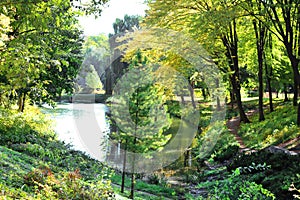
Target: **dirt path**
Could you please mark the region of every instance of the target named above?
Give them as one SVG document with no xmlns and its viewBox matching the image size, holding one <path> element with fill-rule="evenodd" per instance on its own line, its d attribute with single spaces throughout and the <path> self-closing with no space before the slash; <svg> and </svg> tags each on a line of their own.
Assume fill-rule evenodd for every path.
<svg viewBox="0 0 300 200">
<path fill-rule="evenodd" d="M 239 151 L 242 152 L 249 151 L 253 151 L 252 149 L 248 148 L 247 148 L 242 139 L 238 134 L 238 129 L 239 131 L 241 120 L 240 122 L 240 117 L 235 117 L 229 120 L 228 120 L 226 124 L 228 129 L 235 137 L 237 142 L 239 143 L 240 147 Z M 257 110 L 251 110 L 247 112 L 246 113 L 246 114 L 248 117 L 253 115 L 259 111 Z"/>
<path fill-rule="evenodd" d="M 226 124 L 228 129 L 235 137 L 237 142 L 239 143 L 240 147 L 239 151 L 242 152 L 255 152 L 256 150 L 248 148 L 244 143 L 242 139 L 238 134 L 238 131 L 240 127 L 240 117 L 235 117 L 229 120 L 228 120 Z M 293 152 L 299 154 L 300 152 L 300 136 L 296 137 L 298 138 L 291 139 L 282 143 L 276 146 L 278 147 L 288 149 Z M 249 117 L 257 113 L 259 111 L 257 110 L 251 110 L 245 113 Z"/>
</svg>

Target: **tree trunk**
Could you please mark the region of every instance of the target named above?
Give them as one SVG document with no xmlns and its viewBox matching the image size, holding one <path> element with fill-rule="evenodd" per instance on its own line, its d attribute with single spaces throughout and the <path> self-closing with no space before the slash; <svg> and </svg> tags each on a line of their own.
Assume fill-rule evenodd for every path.
<svg viewBox="0 0 300 200">
<path fill-rule="evenodd" d="M 222 38 L 223 43 L 226 48 L 226 56 L 228 59 L 229 66 L 232 72 L 234 72 L 231 76 L 230 78 L 233 90 L 235 94 L 239 111 L 241 121 L 248 123 L 250 122 L 245 113 L 242 104 L 240 90 L 239 66 L 238 59 L 238 39 L 236 27 L 236 22 L 234 19 L 233 21 L 229 26 L 229 31 L 228 35 L 224 35 Z"/>
<path fill-rule="evenodd" d="M 265 33 L 266 29 L 265 28 L 260 21 L 257 26 L 257 24 L 256 18 L 254 21 L 253 19 L 253 24 L 255 32 L 256 38 L 257 55 L 258 61 L 258 66 L 259 70 L 258 71 L 259 89 L 259 121 L 261 121 L 265 120 L 263 108 L 263 66 L 264 60 L 263 60 L 265 41 Z"/>
<path fill-rule="evenodd" d="M 207 98 L 205 90 L 205 88 L 201 88 L 202 94 L 205 101 Z"/>
<path fill-rule="evenodd" d="M 233 88 L 230 92 L 230 100 L 232 110 L 234 107 L 234 102 L 236 101 L 235 96 L 233 90 Z"/>
<path fill-rule="evenodd" d="M 265 62 L 266 78 L 266 82 L 269 93 L 269 104 L 270 112 L 273 112 L 274 111 L 273 102 L 272 91 L 271 82 L 272 70 L 272 66 L 270 66 L 270 72 L 269 74 L 268 66 Z"/>
<path fill-rule="evenodd" d="M 22 93 L 24 92 L 22 92 L 19 97 L 18 104 L 19 109 L 18 107 L 19 112 L 24 112 L 25 104 L 26 96 L 26 92 Z"/>
<path fill-rule="evenodd" d="M 187 162 L 188 164 L 188 149 L 184 154 L 184 167 L 187 167 L 188 166 Z"/>
<path fill-rule="evenodd" d="M 242 103 L 241 97 L 240 90 L 237 85 L 236 81 L 232 80 L 233 87 L 236 95 L 236 99 L 239 112 L 240 118 L 240 120 L 244 122 L 245 123 L 250 123 L 250 122 L 245 113 L 243 108 Z"/>
<path fill-rule="evenodd" d="M 298 106 L 297 119 L 297 125 L 300 126 L 300 102 Z"/>
<path fill-rule="evenodd" d="M 194 98 L 194 88 L 192 83 L 191 86 L 188 86 L 189 91 L 191 98 L 192 105 L 195 110 L 196 108 L 196 104 Z"/>
<path fill-rule="evenodd" d="M 294 89 L 293 87 L 294 92 L 293 101 L 293 105 L 296 106 L 298 105 L 297 100 L 298 102 L 298 84 L 297 75 L 294 74 Z"/>
<path fill-rule="evenodd" d="M 127 141 L 126 139 L 124 152 L 123 165 L 122 178 L 121 189 L 121 193 L 124 193 L 125 183 L 126 167 L 127 150 Z"/>
<path fill-rule="evenodd" d="M 297 57 L 293 55 L 293 49 L 288 45 L 286 45 L 287 53 L 291 63 L 293 71 L 294 79 L 294 90 L 293 105 L 296 106 L 298 105 L 297 119 L 297 125 L 300 126 L 300 103 L 298 104 L 298 91 L 300 82 L 300 78 L 298 66 L 300 61 L 300 59 L 297 59 Z"/>
<path fill-rule="evenodd" d="M 135 172 L 134 174 L 135 168 L 135 154 L 133 154 L 132 166 L 131 181 L 131 186 L 130 197 L 128 198 L 133 199 L 134 199 L 134 195 L 135 179 Z M 136 143 L 136 138 L 137 140 L 136 135 L 135 133 L 134 143 L 133 141 L 134 146 Z"/>
<path fill-rule="evenodd" d="M 289 101 L 288 97 L 287 86 L 288 85 L 284 84 L 284 93 L 285 99 L 284 97 L 284 102 L 288 102 Z"/>
<path fill-rule="evenodd" d="M 134 199 L 134 193 L 135 179 L 135 175 L 133 172 L 131 175 L 131 188 L 130 197 L 128 198 L 133 199 Z"/>
<path fill-rule="evenodd" d="M 216 101 L 217 105 L 217 108 L 216 108 L 219 112 L 221 109 L 221 105 L 219 96 L 218 95 L 216 99 L 217 103 Z M 219 79 L 216 79 L 216 88 L 217 88 L 221 87 L 219 85 Z"/>
</svg>

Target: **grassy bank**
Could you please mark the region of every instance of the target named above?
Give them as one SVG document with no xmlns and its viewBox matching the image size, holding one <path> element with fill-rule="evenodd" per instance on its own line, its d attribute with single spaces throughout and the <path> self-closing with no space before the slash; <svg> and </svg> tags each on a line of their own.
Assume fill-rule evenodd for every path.
<svg viewBox="0 0 300 200">
<path fill-rule="evenodd" d="M 251 148 L 260 149 L 267 147 L 271 145 L 277 145 L 281 143 L 286 142 L 287 140 L 295 138 L 300 135 L 300 128 L 296 126 L 296 122 L 297 116 L 296 109 L 291 102 L 283 104 L 282 102 L 275 107 L 275 111 L 271 113 L 267 110 L 265 116 L 266 120 L 259 122 L 259 118 L 257 114 L 251 117 L 250 120 L 253 122 L 250 124 L 242 124 L 239 133 L 245 143 L 245 145 Z"/>
<path fill-rule="evenodd" d="M 194 184 L 198 190 L 203 192 L 201 196 L 196 198 L 191 195 L 187 195 L 187 198 L 194 199 L 280 199 L 284 200 L 289 199 L 296 199 L 296 195 L 300 195 L 299 190 L 298 191 L 293 187 L 300 188 L 300 155 L 289 155 L 285 153 L 275 152 L 277 153 L 265 151 L 264 148 L 282 143 L 298 137 L 300 133 L 300 129 L 295 125 L 296 115 L 296 108 L 289 103 L 284 103 L 278 100 L 275 104 L 275 112 L 270 113 L 266 109 L 265 113 L 266 121 L 258 122 L 258 112 L 249 119 L 253 122 L 249 124 L 241 124 L 239 133 L 247 147 L 256 149 L 258 152 L 249 154 L 239 153 L 236 148 L 236 141 L 232 140 L 232 136 L 226 131 L 222 133 L 213 151 L 213 155 L 206 159 L 212 167 L 207 167 L 202 168 L 195 178 Z M 292 149 L 299 145 L 299 141 L 295 140 L 294 143 L 287 147 Z M 246 108 L 251 108 L 254 102 L 245 102 Z"/>
<path fill-rule="evenodd" d="M 15 111 L 2 109 L 0 111 L 0 153 L 1 157 L 0 164 L 0 192 L 0 199 L 111 199 L 114 195 L 110 182 L 111 171 L 105 167 L 99 162 L 80 152 L 72 150 L 69 146 L 57 140 L 56 136 L 51 129 L 51 122 L 36 108 L 32 107 L 28 107 L 24 113 L 19 113 Z"/>
</svg>

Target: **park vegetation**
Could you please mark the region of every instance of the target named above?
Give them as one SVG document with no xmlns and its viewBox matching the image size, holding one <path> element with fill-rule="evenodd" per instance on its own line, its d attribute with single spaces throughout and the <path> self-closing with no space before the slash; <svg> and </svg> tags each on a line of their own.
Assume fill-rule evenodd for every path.
<svg viewBox="0 0 300 200">
<path fill-rule="evenodd" d="M 299 136 L 300 130 L 300 104 L 298 100 L 300 83 L 299 65 L 300 61 L 300 0 L 182 0 L 146 1 L 148 8 L 144 17 L 127 15 L 122 19 L 117 19 L 113 25 L 114 33 L 107 36 L 101 35 L 84 38 L 77 18 L 82 15 L 101 15 L 101 10 L 108 0 L 94 0 L 82 5 L 80 0 L 2 0 L 0 6 L 0 199 L 115 199 L 118 194 L 133 199 L 292 199 L 300 198 Z M 104 93 L 113 97 L 108 98 L 107 105 L 116 110 L 108 117 L 111 124 L 110 140 L 119 144 L 125 153 L 120 161 L 123 170 L 112 169 L 58 140 L 51 120 L 37 108 L 45 102 L 53 106 L 64 97 L 77 93 Z M 140 172 L 135 164 L 138 158 L 125 152 L 139 153 L 151 157 L 151 152 L 161 152 L 175 137 L 182 126 L 195 127 L 193 140 L 176 161 L 150 174 Z M 237 134 L 228 129 L 227 122 L 233 118 L 239 119 Z M 175 177 L 179 178 L 176 185 L 169 182 Z M 123 53 L 115 60 L 116 53 Z M 123 107 L 125 101 L 129 107 Z"/>
</svg>

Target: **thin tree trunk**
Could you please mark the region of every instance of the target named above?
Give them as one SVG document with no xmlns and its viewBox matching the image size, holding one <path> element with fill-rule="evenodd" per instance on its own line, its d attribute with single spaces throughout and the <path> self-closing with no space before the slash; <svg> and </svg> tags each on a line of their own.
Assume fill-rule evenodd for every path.
<svg viewBox="0 0 300 200">
<path fill-rule="evenodd" d="M 131 180 L 131 188 L 130 197 L 128 198 L 134 199 L 134 194 L 135 178 L 135 173 L 134 175 L 135 167 L 135 151 L 133 151 L 132 169 Z M 138 120 L 139 112 L 138 113 L 139 109 L 138 110 L 137 112 L 136 110 L 135 117 L 135 122 L 134 137 L 133 146 L 135 147 L 137 140 L 137 135 L 136 137 L 138 125 L 139 118 Z M 139 87 L 136 91 L 136 99 L 137 97 L 136 103 L 136 107 L 139 108 L 139 99 L 138 100 L 139 91 Z"/>
<path fill-rule="evenodd" d="M 288 102 L 289 101 L 288 97 L 287 86 L 288 85 L 284 84 L 284 95 L 285 99 L 284 97 L 284 102 Z"/>
<path fill-rule="evenodd" d="M 270 66 L 270 72 L 269 74 L 268 65 L 265 63 L 266 76 L 267 86 L 269 93 L 269 106 L 270 112 L 273 112 L 274 111 L 273 102 L 272 91 L 271 82 L 272 70 L 272 66 Z"/>
<path fill-rule="evenodd" d="M 18 103 L 18 107 L 20 108 L 18 108 L 19 112 L 23 112 L 25 107 L 26 93 L 27 92 L 22 92 L 19 97 Z"/>
<path fill-rule="evenodd" d="M 231 108 L 233 109 L 234 108 L 235 96 L 233 90 L 233 88 L 230 92 L 230 98 Z"/>
<path fill-rule="evenodd" d="M 135 179 L 135 172 L 134 174 L 135 168 L 135 154 L 133 154 L 132 166 L 131 181 L 131 188 L 130 197 L 128 198 L 134 199 Z M 133 144 L 135 145 L 136 143 L 136 137 L 135 135 L 134 142 Z"/>
<path fill-rule="evenodd" d="M 241 97 L 240 90 L 237 85 L 234 86 L 235 90 L 236 97 L 238 109 L 239 110 L 240 120 L 244 122 L 245 123 L 250 123 L 250 122 L 245 113 L 243 108 L 242 103 Z"/>
<path fill-rule="evenodd" d="M 256 20 L 253 20 L 253 24 L 255 32 L 256 38 L 256 42 L 258 61 L 258 66 L 259 70 L 258 71 L 259 89 L 259 121 L 261 121 L 265 120 L 263 108 L 263 61 L 264 63 L 263 58 L 265 42 L 265 27 L 260 23 L 262 22 L 257 22 L 259 23 L 258 26 Z"/>
<path fill-rule="evenodd" d="M 202 94 L 205 101 L 207 98 L 205 90 L 205 88 L 201 88 Z"/>
<path fill-rule="evenodd" d="M 188 157 L 188 149 L 184 154 L 184 167 L 187 167 Z"/>
<path fill-rule="evenodd" d="M 125 142 L 124 156 L 123 161 L 123 165 L 122 178 L 121 189 L 121 193 L 124 193 L 125 183 L 126 167 L 127 150 L 127 139 Z"/>
<path fill-rule="evenodd" d="M 218 111 L 221 110 L 221 105 L 219 96 L 218 95 L 216 100 L 217 102 L 217 108 L 216 108 Z M 219 88 L 219 79 L 216 79 L 216 88 Z"/>
<path fill-rule="evenodd" d="M 294 90 L 293 105 L 296 106 L 298 105 L 297 113 L 297 125 L 300 126 L 300 103 L 298 104 L 298 91 L 300 82 L 300 78 L 298 66 L 300 62 L 300 60 L 296 58 L 293 54 L 293 50 L 289 48 L 287 48 L 287 52 L 292 66 L 294 78 Z M 288 45 L 287 47 L 289 47 Z"/>
<path fill-rule="evenodd" d="M 191 98 L 192 105 L 194 109 L 196 108 L 196 104 L 194 98 L 194 94 L 193 83 L 192 85 L 188 87 Z"/>
<path fill-rule="evenodd" d="M 298 104 L 297 101 L 298 103 L 298 84 L 297 75 L 294 75 L 294 88 L 292 89 L 294 89 L 293 104 L 295 106 L 299 105 Z"/>
</svg>

